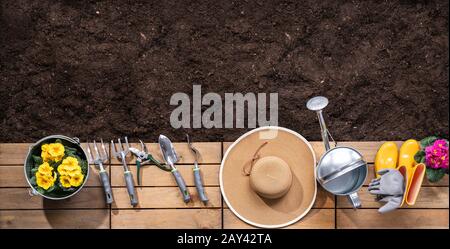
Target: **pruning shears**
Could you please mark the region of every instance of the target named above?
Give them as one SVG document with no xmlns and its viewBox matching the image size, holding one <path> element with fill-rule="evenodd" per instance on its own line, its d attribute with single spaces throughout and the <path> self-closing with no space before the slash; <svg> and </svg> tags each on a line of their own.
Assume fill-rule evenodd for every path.
<svg viewBox="0 0 450 249">
<path fill-rule="evenodd" d="M 160 162 L 156 159 L 149 153 L 146 145 L 141 141 L 143 140 L 139 140 L 141 146 L 141 150 L 131 147 L 130 150 L 137 158 L 136 160 L 137 172 L 137 181 L 139 186 L 140 184 L 140 172 L 141 166 L 145 164 L 154 163 L 154 165 L 163 170 L 166 171 L 170 172 L 171 170 L 170 166 Z"/>
</svg>

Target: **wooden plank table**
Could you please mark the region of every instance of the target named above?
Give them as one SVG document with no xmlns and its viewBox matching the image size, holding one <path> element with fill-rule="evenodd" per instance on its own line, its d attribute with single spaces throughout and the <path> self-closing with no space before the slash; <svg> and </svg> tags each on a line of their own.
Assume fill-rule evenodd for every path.
<svg viewBox="0 0 450 249">
<path fill-rule="evenodd" d="M 151 166 L 145 166 L 142 170 L 142 186 L 136 187 L 140 205 L 131 208 L 123 177 L 123 171 L 118 160 L 112 159 L 107 167 L 111 180 L 115 202 L 111 205 L 106 205 L 97 170 L 91 165 L 91 174 L 85 187 L 75 196 L 63 201 L 50 201 L 37 196 L 31 197 L 28 192 L 29 188 L 23 174 L 23 161 L 30 144 L 0 144 L 0 228 L 101 228 L 105 229 L 124 228 L 253 228 L 237 218 L 226 205 L 221 196 L 218 177 L 221 159 L 230 144 L 229 142 L 203 142 L 194 144 L 202 156 L 199 163 L 203 173 L 205 188 L 210 201 L 206 206 L 198 198 L 191 169 L 194 161 L 186 143 L 175 143 L 174 145 L 181 158 L 178 167 L 190 190 L 192 201 L 186 205 L 182 200 L 172 175 Z M 389 214 L 381 215 L 376 212 L 379 205 L 367 191 L 367 182 L 374 177 L 373 163 L 377 149 L 383 142 L 340 142 L 337 144 L 351 146 L 359 150 L 369 163 L 369 175 L 364 187 L 359 192 L 363 205 L 363 209 L 353 210 L 345 198 L 336 197 L 319 188 L 315 204 L 312 209 L 303 219 L 287 228 L 325 229 L 360 228 L 449 228 L 449 181 L 448 176 L 438 183 L 431 183 L 425 180 L 416 205 L 412 207 L 405 207 Z M 161 156 L 157 143 L 147 143 L 149 151 L 160 160 Z M 322 142 L 311 142 L 318 158 L 324 152 Z M 130 167 L 135 177 L 134 158 L 130 156 L 129 161 Z"/>
</svg>

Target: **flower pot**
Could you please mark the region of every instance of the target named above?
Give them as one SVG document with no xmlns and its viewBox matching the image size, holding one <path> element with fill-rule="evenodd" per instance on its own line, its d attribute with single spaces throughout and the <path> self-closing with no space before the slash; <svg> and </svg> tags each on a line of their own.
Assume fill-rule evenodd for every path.
<svg viewBox="0 0 450 249">
<path fill-rule="evenodd" d="M 38 191 L 33 185 L 30 180 L 33 176 L 31 171 L 33 167 L 34 163 L 32 155 L 37 155 L 41 150 L 41 145 L 46 143 L 50 143 L 55 142 L 58 138 L 63 145 L 71 147 L 76 149 L 79 157 L 87 162 L 87 154 L 81 146 L 78 138 L 71 138 L 66 136 L 60 135 L 53 135 L 42 138 L 34 144 L 30 145 L 24 164 L 24 172 L 26 180 L 30 186 L 29 195 L 34 196 L 39 195 L 45 198 L 53 200 L 62 200 L 70 197 L 78 193 L 83 187 L 87 181 L 89 174 L 89 164 L 87 165 L 87 169 L 83 182 L 77 189 L 73 191 L 67 192 L 67 194 L 57 194 L 49 193 L 45 194 Z"/>
</svg>

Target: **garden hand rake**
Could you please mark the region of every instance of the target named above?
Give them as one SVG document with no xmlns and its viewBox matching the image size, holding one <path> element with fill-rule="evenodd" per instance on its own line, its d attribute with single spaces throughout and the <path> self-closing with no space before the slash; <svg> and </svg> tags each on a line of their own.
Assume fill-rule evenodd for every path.
<svg viewBox="0 0 450 249">
<path fill-rule="evenodd" d="M 130 172 L 126 162 L 126 156 L 130 150 L 130 149 L 127 137 L 125 137 L 125 143 L 126 147 L 124 148 L 119 137 L 118 142 L 118 146 L 117 150 L 113 140 L 111 140 L 111 146 L 113 155 L 118 159 L 121 160 L 123 166 L 124 172 L 124 176 L 128 193 L 130 198 L 130 202 L 132 206 L 136 206 L 138 203 L 137 196 L 135 191 L 132 173 Z"/>
<path fill-rule="evenodd" d="M 108 154 L 102 139 L 101 140 L 100 139 L 101 143 L 102 150 L 99 150 L 97 144 L 95 140 L 93 141 L 93 145 L 95 152 L 95 158 L 91 150 L 89 142 L 87 142 L 87 149 L 88 159 L 91 164 L 94 163 L 99 169 L 100 170 L 99 175 L 104 189 L 106 201 L 107 204 L 111 204 L 114 200 L 113 199 L 112 191 L 109 180 L 109 177 L 103 165 L 103 164 L 108 162 Z"/>
</svg>

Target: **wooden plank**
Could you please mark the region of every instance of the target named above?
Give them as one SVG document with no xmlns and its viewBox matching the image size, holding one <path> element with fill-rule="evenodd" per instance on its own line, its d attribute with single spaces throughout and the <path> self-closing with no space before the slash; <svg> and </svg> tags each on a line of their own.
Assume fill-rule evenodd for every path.
<svg viewBox="0 0 450 249">
<path fill-rule="evenodd" d="M 193 143 L 193 146 L 198 150 L 200 154 L 199 163 L 220 164 L 221 160 L 221 142 L 199 142 L 197 143 Z M 188 147 L 188 143 L 173 143 L 173 145 L 179 158 L 178 164 L 194 164 L 194 157 L 192 153 Z M 163 161 L 162 155 L 158 143 L 146 143 L 149 153 L 153 155 L 158 161 Z M 135 164 L 136 158 L 130 153 L 127 158 L 128 164 Z M 113 157 L 111 160 L 111 164 L 122 164 L 117 158 Z M 136 143 L 130 143 L 130 146 L 140 149 L 140 144 Z"/>
<path fill-rule="evenodd" d="M 24 165 L 25 158 L 29 150 L 31 144 L 33 143 L 0 143 L 0 165 Z M 86 148 L 85 143 L 81 143 L 81 148 Z M 106 143 L 107 149 L 109 148 L 109 143 Z"/>
<path fill-rule="evenodd" d="M 147 165 L 141 168 L 141 186 L 177 186 L 173 175 L 169 172 L 164 171 L 154 166 Z M 219 186 L 219 174 L 220 164 L 215 164 L 213 165 L 200 165 L 204 186 Z M 125 186 L 125 183 L 123 173 L 123 167 L 116 165 L 111 167 L 111 182 L 112 186 Z M 193 170 L 193 165 L 178 165 L 177 167 L 186 182 L 187 186 L 195 186 L 194 181 Z M 134 177 L 134 181 L 137 185 L 137 171 L 135 166 L 130 165 L 130 169 Z"/>
<path fill-rule="evenodd" d="M 334 195 L 324 190 L 322 187 L 318 186 L 318 188 L 315 202 L 314 203 L 313 208 L 334 208 L 335 206 L 335 200 Z"/>
<path fill-rule="evenodd" d="M 347 141 L 345 142 L 338 142 L 338 146 L 346 146 L 351 147 L 359 151 L 363 156 L 367 163 L 374 163 L 376 154 L 379 148 L 385 141 Z M 402 145 L 403 141 L 393 141 L 398 145 L 398 149 Z"/>
<path fill-rule="evenodd" d="M 166 228 L 175 229 L 210 229 L 214 228 L 216 229 L 221 228 L 221 209 L 184 209 L 180 210 L 172 209 L 137 209 L 133 210 L 112 210 L 111 224 L 113 229 L 132 228 L 162 229 Z"/>
<path fill-rule="evenodd" d="M 197 191 L 195 187 L 188 187 L 191 197 L 191 201 L 188 203 L 184 203 L 180 191 L 178 187 L 136 187 L 139 203 L 137 208 L 217 208 L 221 207 L 221 196 L 219 187 L 205 187 L 205 191 L 210 201 L 206 205 L 199 199 Z M 133 208 L 130 204 L 130 199 L 126 188 L 113 188 L 113 194 L 115 199 L 112 208 Z"/>
<path fill-rule="evenodd" d="M 14 166 L 9 165 L 5 166 L 0 166 L 0 187 L 29 187 L 29 186 L 25 179 L 23 166 Z M 91 165 L 90 172 L 89 176 L 85 185 L 86 186 L 101 186 L 101 184 L 98 173 L 94 166 Z"/>
<path fill-rule="evenodd" d="M 449 229 L 449 209 L 402 209 L 384 214 L 379 214 L 377 209 L 361 209 L 357 210 L 349 209 L 337 209 L 337 228 L 343 229 L 348 228 L 356 229 L 357 228 L 369 229 L 382 228 L 412 228 L 416 229 L 431 228 L 438 228 Z"/>
<path fill-rule="evenodd" d="M 449 208 L 449 188 L 445 187 L 422 187 L 415 205 L 411 206 L 403 205 L 405 206 L 401 208 Z M 385 204 L 376 201 L 374 196 L 368 192 L 367 187 L 364 187 L 358 192 L 363 208 L 378 208 Z M 337 199 L 337 207 L 340 208 L 353 208 L 346 197 L 340 196 Z"/>
<path fill-rule="evenodd" d="M 422 186 L 441 186 L 448 187 L 449 185 L 449 176 L 447 173 L 440 181 L 436 182 L 429 182 L 426 176 L 425 175 L 424 179 L 422 183 Z M 369 164 L 368 167 L 368 175 L 364 184 L 366 186 L 369 184 L 371 180 L 375 178 L 375 173 L 374 166 L 373 164 Z"/>
<path fill-rule="evenodd" d="M 31 197 L 28 192 L 28 188 L 0 188 L 0 194 L 1 198 L 0 205 L 0 209 L 66 209 L 89 208 L 107 208 L 104 198 L 103 188 L 84 188 L 74 196 L 67 199 L 55 201 L 46 199 L 40 196 L 35 196 Z"/>
<path fill-rule="evenodd" d="M 110 216 L 109 210 L 106 209 L 102 210 L 5 210 L 0 210 L 0 228 L 16 229 L 17 228 L 21 229 L 26 228 L 69 228 L 76 229 L 83 228 L 87 229 L 100 228 L 109 228 Z"/>
<path fill-rule="evenodd" d="M 29 149 L 30 143 L 0 143 L 0 165 L 23 165 L 25 160 L 26 155 Z"/>
<path fill-rule="evenodd" d="M 318 189 L 315 202 L 314 203 L 313 208 L 334 208 L 335 206 L 335 200 L 334 195 L 324 190 L 322 187 L 318 186 Z M 228 208 L 228 206 L 224 200 L 224 208 Z"/>
<path fill-rule="evenodd" d="M 311 209 L 309 213 L 298 222 L 285 228 L 302 229 L 334 229 L 335 225 L 334 209 Z M 247 229 L 256 228 L 240 220 L 237 216 L 235 216 L 230 209 L 223 209 L 224 215 L 224 229 Z"/>
</svg>

